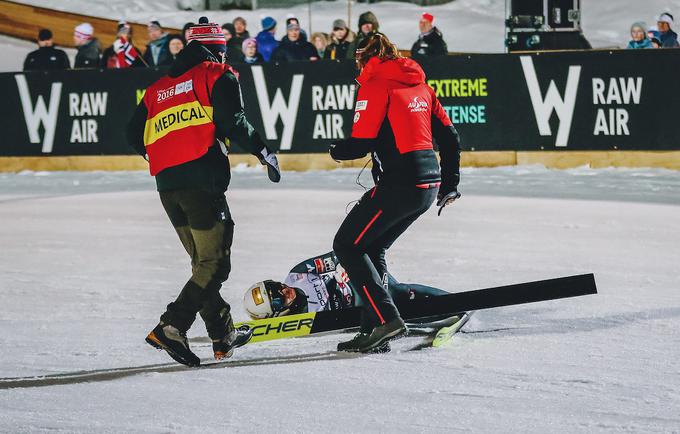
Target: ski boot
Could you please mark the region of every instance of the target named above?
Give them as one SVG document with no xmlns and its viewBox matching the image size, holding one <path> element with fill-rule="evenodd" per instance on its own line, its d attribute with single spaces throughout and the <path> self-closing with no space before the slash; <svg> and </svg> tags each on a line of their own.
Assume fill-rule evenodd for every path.
<svg viewBox="0 0 680 434">
<path fill-rule="evenodd" d="M 146 336 L 146 342 L 155 348 L 166 351 L 173 359 L 182 364 L 193 367 L 200 366 L 200 359 L 190 350 L 188 340 L 186 336 L 186 332 L 182 332 L 172 325 L 161 322 Z"/>
<path fill-rule="evenodd" d="M 363 345 L 370 335 L 370 333 L 360 332 L 356 336 L 348 341 L 340 342 L 337 346 L 337 351 L 356 352 L 360 351 L 361 346 Z M 391 351 L 391 348 L 389 342 L 386 342 L 382 345 L 369 352 L 380 353 L 386 353 Z"/>
<path fill-rule="evenodd" d="M 228 333 L 226 334 L 224 338 L 217 340 L 213 340 L 212 344 L 213 348 L 214 356 L 216 360 L 222 360 L 231 357 L 233 354 L 234 349 L 242 346 L 248 343 L 251 339 L 255 330 L 247 326 L 243 326 L 238 329 L 233 329 Z"/>
<path fill-rule="evenodd" d="M 366 353 L 373 352 L 389 342 L 388 341 L 402 337 L 408 332 L 405 322 L 399 317 L 398 317 L 390 321 L 374 328 L 372 332 L 368 336 L 357 341 L 357 348 L 355 351 Z"/>
</svg>

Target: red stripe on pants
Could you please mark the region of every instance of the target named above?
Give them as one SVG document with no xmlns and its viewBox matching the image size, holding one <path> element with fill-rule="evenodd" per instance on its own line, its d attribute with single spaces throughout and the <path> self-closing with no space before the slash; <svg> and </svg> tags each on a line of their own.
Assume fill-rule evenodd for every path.
<svg viewBox="0 0 680 434">
<path fill-rule="evenodd" d="M 438 187 L 441 185 L 441 182 L 437 182 L 435 183 L 417 184 L 416 186 L 417 188 L 426 189 Z"/>
<path fill-rule="evenodd" d="M 353 245 L 357 245 L 366 232 L 373 224 L 376 220 L 382 213 L 382 210 L 379 210 L 376 214 L 369 222 L 356 239 Z"/>
<path fill-rule="evenodd" d="M 373 300 L 368 292 L 368 291 L 365 285 L 364 284 L 363 289 L 371 305 L 377 314 L 380 321 L 381 325 L 385 324 L 385 320 L 384 319 Z"/>
</svg>

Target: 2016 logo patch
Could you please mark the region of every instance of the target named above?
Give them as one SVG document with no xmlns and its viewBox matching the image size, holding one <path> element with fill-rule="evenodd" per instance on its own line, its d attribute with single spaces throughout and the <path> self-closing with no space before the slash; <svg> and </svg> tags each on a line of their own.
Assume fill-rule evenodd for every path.
<svg viewBox="0 0 680 434">
<path fill-rule="evenodd" d="M 368 101 L 366 100 L 361 100 L 356 102 L 355 111 L 362 111 L 367 109 L 367 105 Z"/>
</svg>

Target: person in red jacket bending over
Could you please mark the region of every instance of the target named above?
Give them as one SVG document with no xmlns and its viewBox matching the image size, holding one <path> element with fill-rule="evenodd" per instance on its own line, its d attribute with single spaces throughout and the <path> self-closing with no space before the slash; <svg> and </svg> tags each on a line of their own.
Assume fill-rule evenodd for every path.
<svg viewBox="0 0 680 434">
<path fill-rule="evenodd" d="M 375 187 L 364 194 L 347 216 L 335 236 L 333 249 L 363 299 L 363 306 L 360 332 L 351 341 L 338 343 L 338 351 L 378 352 L 389 340 L 405 335 L 407 329 L 389 293 L 385 256 L 385 252 L 406 229 L 438 199 L 439 213 L 448 204 L 460 197 L 457 187 L 459 182 L 460 146 L 458 134 L 432 89 L 425 82 L 425 74 L 419 65 L 411 59 L 403 58 L 385 35 L 377 33 L 363 40 L 356 52 L 356 63 L 361 72 L 357 80 L 359 85 L 351 137 L 331 144 L 330 153 L 335 160 L 350 160 L 372 155 Z M 441 158 L 441 169 L 434 150 L 433 141 L 437 142 Z"/>
</svg>

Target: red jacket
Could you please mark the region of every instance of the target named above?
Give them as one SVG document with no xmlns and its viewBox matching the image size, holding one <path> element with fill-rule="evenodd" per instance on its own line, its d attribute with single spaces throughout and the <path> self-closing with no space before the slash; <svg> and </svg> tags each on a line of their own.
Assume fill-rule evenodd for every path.
<svg viewBox="0 0 680 434">
<path fill-rule="evenodd" d="M 360 158 L 370 151 L 378 168 L 378 177 L 381 182 L 408 184 L 417 184 L 440 181 L 442 176 L 433 146 L 433 131 L 454 130 L 453 125 L 432 90 L 425 82 L 425 75 L 421 67 L 411 59 L 380 60 L 374 57 L 366 65 L 357 80 L 360 86 L 357 97 L 351 139 L 335 144 L 337 149 L 332 154 L 337 159 L 349 159 Z M 455 140 L 447 136 L 439 145 L 442 150 L 442 159 L 458 156 L 459 145 L 456 132 Z M 458 174 L 458 161 L 451 162 L 456 168 L 446 168 Z"/>
</svg>

